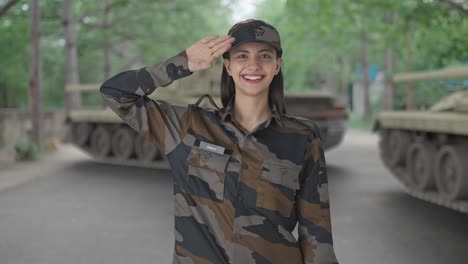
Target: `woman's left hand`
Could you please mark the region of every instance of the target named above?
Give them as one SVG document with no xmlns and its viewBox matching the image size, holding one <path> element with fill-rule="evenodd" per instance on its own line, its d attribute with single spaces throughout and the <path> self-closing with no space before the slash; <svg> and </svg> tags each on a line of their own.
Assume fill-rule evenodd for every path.
<svg viewBox="0 0 468 264">
<path fill-rule="evenodd" d="M 203 70 L 210 68 L 215 60 L 227 51 L 228 51 L 235 39 L 230 36 L 225 36 L 221 37 L 213 35 L 205 38 L 195 43 L 186 50 L 187 57 L 189 70 L 192 72 Z"/>
</svg>

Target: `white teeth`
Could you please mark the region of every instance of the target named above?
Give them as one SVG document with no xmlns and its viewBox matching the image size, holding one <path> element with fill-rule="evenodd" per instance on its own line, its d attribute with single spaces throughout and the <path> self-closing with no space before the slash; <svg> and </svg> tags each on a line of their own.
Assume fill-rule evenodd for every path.
<svg viewBox="0 0 468 264">
<path fill-rule="evenodd" d="M 262 76 L 248 76 L 244 75 L 244 78 L 250 80 L 258 80 L 262 78 Z"/>
</svg>

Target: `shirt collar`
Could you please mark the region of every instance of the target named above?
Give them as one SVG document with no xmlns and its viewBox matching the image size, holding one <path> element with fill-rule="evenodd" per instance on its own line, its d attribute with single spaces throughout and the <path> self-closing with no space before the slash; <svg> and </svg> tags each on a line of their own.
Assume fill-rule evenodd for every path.
<svg viewBox="0 0 468 264">
<path fill-rule="evenodd" d="M 281 114 L 277 111 L 277 108 L 275 104 L 273 104 L 271 108 L 272 115 L 273 117 L 280 126 L 282 127 L 283 125 L 281 118 Z"/>
<path fill-rule="evenodd" d="M 233 117 L 233 111 L 234 97 L 229 101 L 228 105 L 224 108 L 224 113 L 223 113 L 221 118 L 222 122 L 226 122 L 225 121 L 228 116 L 231 118 L 232 121 Z M 272 114 L 271 116 L 274 118 L 278 125 L 279 124 L 282 128 L 283 124 L 281 119 L 281 115 L 277 110 L 277 108 L 275 104 L 273 104 L 270 108 L 270 110 Z M 268 125 L 270 123 L 271 119 L 271 117 L 268 121 Z"/>
</svg>

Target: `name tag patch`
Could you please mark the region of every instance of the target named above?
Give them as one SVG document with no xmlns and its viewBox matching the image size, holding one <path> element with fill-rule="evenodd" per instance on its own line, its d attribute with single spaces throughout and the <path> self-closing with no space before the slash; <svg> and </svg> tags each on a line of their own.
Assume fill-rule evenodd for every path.
<svg viewBox="0 0 468 264">
<path fill-rule="evenodd" d="M 224 154 L 225 150 L 225 148 L 220 146 L 209 143 L 202 141 L 200 141 L 200 146 L 199 144 L 200 149 L 201 149 L 212 152 L 219 154 Z"/>
</svg>

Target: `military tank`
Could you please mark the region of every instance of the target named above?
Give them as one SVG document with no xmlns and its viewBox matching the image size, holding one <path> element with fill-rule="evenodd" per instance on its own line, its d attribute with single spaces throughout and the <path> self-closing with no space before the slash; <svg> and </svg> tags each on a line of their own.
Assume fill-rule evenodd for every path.
<svg viewBox="0 0 468 264">
<path fill-rule="evenodd" d="M 409 194 L 417 198 L 468 214 L 468 89 L 462 88 L 443 98 L 433 105 L 427 111 L 387 111 L 381 112 L 374 128 L 379 131 L 379 143 L 380 155 L 383 162 L 396 178 L 402 182 Z M 418 81 L 468 79 L 468 66 L 461 66 L 432 71 L 397 74 L 393 77 L 394 83 L 414 82 Z"/>
<path fill-rule="evenodd" d="M 83 108 L 71 111 L 66 119 L 71 131 L 68 139 L 79 148 L 93 156 L 96 160 L 111 164 L 130 165 L 145 167 L 169 168 L 165 158 L 157 148 L 135 132 L 127 125 L 112 111 L 108 108 Z M 345 107 L 336 102 L 332 96 L 324 92 L 316 91 L 312 92 L 285 94 L 285 103 L 289 115 L 295 115 L 311 119 L 319 126 L 326 150 L 338 145 L 342 140 L 345 133 L 345 123 L 348 116 Z M 220 96 L 213 96 L 219 94 L 219 90 L 221 71 L 221 66 L 213 67 L 209 70 L 195 73 L 190 76 L 176 81 L 166 87 L 157 89 L 149 98 L 170 102 L 175 104 L 186 105 L 195 103 L 199 97 L 205 94 L 211 94 L 217 106 L 222 106 Z M 97 94 L 100 84 L 89 84 L 87 85 L 71 85 L 66 87 L 66 92 L 73 92 L 81 94 L 86 93 Z M 201 107 L 212 108 L 207 100 L 203 100 Z"/>
</svg>

